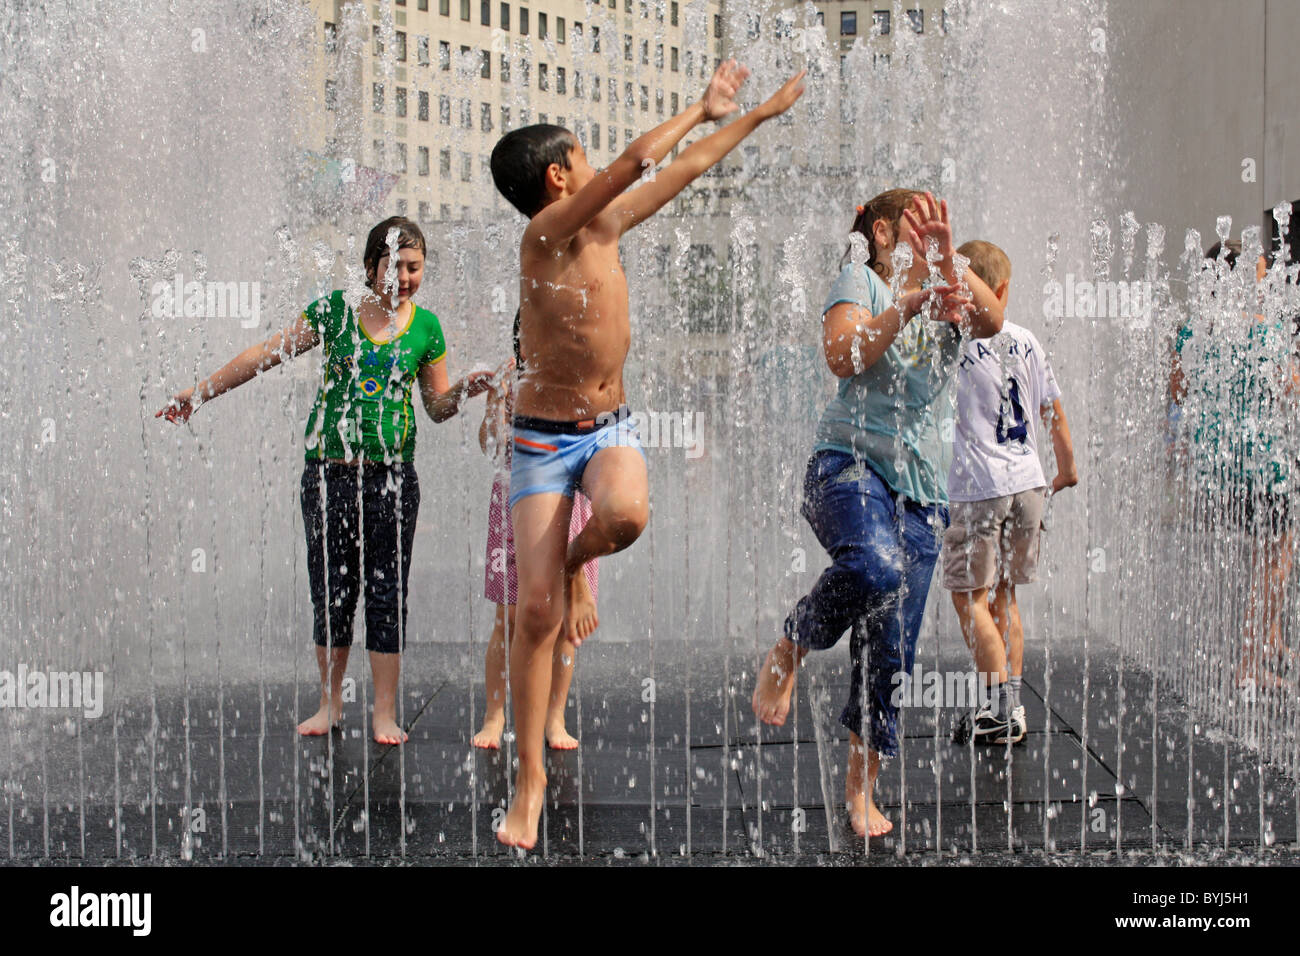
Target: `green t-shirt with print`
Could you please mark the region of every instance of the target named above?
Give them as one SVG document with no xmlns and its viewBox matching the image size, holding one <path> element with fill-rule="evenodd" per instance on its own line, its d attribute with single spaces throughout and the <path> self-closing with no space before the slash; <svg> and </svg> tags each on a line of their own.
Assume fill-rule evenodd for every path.
<svg viewBox="0 0 1300 956">
<path fill-rule="evenodd" d="M 412 403 L 419 367 L 444 360 L 446 347 L 439 321 L 433 313 L 414 305 L 407 326 L 389 342 L 377 342 L 366 333 L 338 290 L 306 307 L 304 317 L 321 338 L 324 349 L 324 378 L 306 425 L 306 459 L 324 459 L 410 462 L 413 458 L 417 426 Z"/>
</svg>

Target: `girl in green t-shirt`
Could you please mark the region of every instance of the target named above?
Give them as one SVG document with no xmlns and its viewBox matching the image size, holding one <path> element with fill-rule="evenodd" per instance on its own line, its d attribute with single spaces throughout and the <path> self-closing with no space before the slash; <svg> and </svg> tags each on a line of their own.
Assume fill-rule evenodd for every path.
<svg viewBox="0 0 1300 956">
<path fill-rule="evenodd" d="M 175 395 L 157 415 L 179 424 L 187 421 L 196 408 L 290 358 L 324 344 L 324 377 L 306 426 L 306 456 L 301 492 L 321 689 L 319 711 L 297 726 L 300 735 L 321 736 L 339 723 L 342 711 L 342 685 L 352 638 L 352 622 L 360 589 L 366 596 L 366 639 L 374 681 L 373 736 L 377 743 L 397 745 L 408 738 L 397 722 L 396 695 L 405 638 L 407 585 L 419 500 L 419 484 L 413 463 L 416 429 L 412 398 L 417 389 L 428 415 L 437 423 L 455 416 L 465 400 L 487 390 L 494 373 L 478 370 L 450 386 L 445 359 L 445 342 L 437 317 L 412 302 L 422 280 L 426 246 L 418 225 L 403 217 L 390 217 L 370 230 L 363 257 L 369 292 L 350 304 L 339 290 L 309 305 L 292 325 L 260 344 L 250 347 L 205 380 Z"/>
</svg>

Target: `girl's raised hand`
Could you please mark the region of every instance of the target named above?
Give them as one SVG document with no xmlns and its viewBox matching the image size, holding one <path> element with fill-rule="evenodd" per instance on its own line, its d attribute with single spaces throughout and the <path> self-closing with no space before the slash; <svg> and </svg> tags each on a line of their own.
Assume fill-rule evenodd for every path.
<svg viewBox="0 0 1300 956">
<path fill-rule="evenodd" d="M 740 109 L 739 105 L 734 102 L 734 97 L 750 73 L 748 68 L 737 63 L 736 59 L 728 59 L 718 66 L 701 100 L 706 120 L 714 121 Z"/>
<path fill-rule="evenodd" d="M 904 218 L 911 228 L 909 242 L 920 261 L 928 257 L 928 240 L 932 238 L 937 242 L 941 263 L 950 263 L 955 253 L 952 238 L 952 233 L 946 200 L 937 201 L 933 195 L 927 192 L 913 196 L 912 207 L 904 211 Z"/>
<path fill-rule="evenodd" d="M 190 388 L 176 394 L 163 408 L 156 413 L 155 417 L 165 417 L 167 421 L 178 424 L 186 423 L 194 411 L 196 406 L 192 403 L 194 388 Z"/>
<path fill-rule="evenodd" d="M 930 310 L 928 318 L 932 320 L 958 324 L 968 319 L 973 309 L 973 302 L 969 295 L 964 293 L 958 284 L 950 284 L 917 290 L 899 298 L 899 306 L 905 318 L 909 320 L 921 313 L 928 305 Z"/>
<path fill-rule="evenodd" d="M 799 98 L 805 90 L 803 81 L 807 73 L 806 69 L 801 71 L 786 82 L 764 103 L 758 108 L 765 119 L 779 115 L 789 109 Z"/>
</svg>

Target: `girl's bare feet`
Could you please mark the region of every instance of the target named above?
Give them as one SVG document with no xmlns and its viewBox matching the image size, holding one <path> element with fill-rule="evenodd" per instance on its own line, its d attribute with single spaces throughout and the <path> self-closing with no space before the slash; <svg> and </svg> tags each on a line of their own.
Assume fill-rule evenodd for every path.
<svg viewBox="0 0 1300 956">
<path fill-rule="evenodd" d="M 313 716 L 302 722 L 297 726 L 297 732 L 303 736 L 321 736 L 338 726 L 341 720 L 342 709 L 341 702 L 337 702 L 331 713 L 331 709 L 327 701 L 322 700 L 319 710 Z"/>
<path fill-rule="evenodd" d="M 873 750 L 865 760 L 865 746 L 858 735 L 852 733 L 846 779 L 846 805 L 855 834 L 860 837 L 879 837 L 891 831 L 894 825 L 882 814 L 872 798 L 875 780 L 879 772 L 880 756 Z"/>
<path fill-rule="evenodd" d="M 399 745 L 404 743 L 408 740 L 408 736 L 397 724 L 391 716 L 375 714 L 373 721 L 373 736 L 376 743 L 383 745 Z"/>
<path fill-rule="evenodd" d="M 548 746 L 555 750 L 573 750 L 579 748 L 579 741 L 567 732 L 562 716 L 559 720 L 548 721 L 545 735 Z"/>
<path fill-rule="evenodd" d="M 515 795 L 507 811 L 506 817 L 497 833 L 498 841 L 504 845 L 530 850 L 536 845 L 538 825 L 545 793 L 546 779 L 544 774 L 528 774 L 522 766 L 517 774 Z"/>
<path fill-rule="evenodd" d="M 474 735 L 471 741 L 472 746 L 481 749 L 496 750 L 500 749 L 500 743 L 504 727 L 504 713 L 492 715 L 485 718 L 482 727 L 478 733 Z"/>
<path fill-rule="evenodd" d="M 575 573 L 566 575 L 566 604 L 562 637 L 577 647 L 597 628 L 598 622 L 596 602 L 592 596 L 583 568 L 579 567 Z"/>
<path fill-rule="evenodd" d="M 864 793 L 860 792 L 855 797 L 846 800 L 851 824 L 857 837 L 865 837 L 869 834 L 873 838 L 885 835 L 893 829 L 893 823 L 883 815 L 873 801 L 868 802 Z"/>
<path fill-rule="evenodd" d="M 752 707 L 759 720 L 765 723 L 779 726 L 784 724 L 789 712 L 792 691 L 795 685 L 796 668 L 802 655 L 790 640 L 782 638 L 769 652 L 759 673 L 752 699 Z"/>
</svg>

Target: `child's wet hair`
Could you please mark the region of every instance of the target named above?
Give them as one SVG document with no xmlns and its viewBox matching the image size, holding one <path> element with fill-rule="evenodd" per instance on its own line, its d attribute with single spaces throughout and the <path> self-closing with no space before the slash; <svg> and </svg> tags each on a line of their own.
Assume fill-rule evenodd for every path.
<svg viewBox="0 0 1300 956">
<path fill-rule="evenodd" d="M 570 169 L 569 153 L 578 144 L 575 135 L 564 127 L 551 124 L 536 124 L 510 131 L 499 140 L 491 153 L 490 166 L 495 185 L 502 195 L 526 216 L 531 218 L 546 205 L 546 170 L 554 163 L 565 169 Z"/>
<path fill-rule="evenodd" d="M 1234 268 L 1243 245 L 1240 240 L 1229 239 L 1225 242 L 1221 241 L 1216 242 L 1205 251 L 1205 260 L 1217 260 L 1222 252 L 1226 263 L 1229 268 Z"/>
<path fill-rule="evenodd" d="M 920 195 L 918 190 L 896 188 L 880 193 L 858 209 L 851 230 L 864 236 L 867 242 L 869 254 L 867 265 L 887 282 L 892 277 L 892 266 L 880 254 L 876 247 L 873 232 L 873 225 L 877 220 L 884 219 L 890 223 L 896 240 L 903 214 L 915 196 Z M 850 255 L 851 245 L 841 262 L 841 266 L 847 263 Z"/>
<path fill-rule="evenodd" d="M 969 260 L 969 268 L 992 290 L 996 291 L 1003 281 L 1009 280 L 1011 276 L 1011 264 L 1009 258 L 1001 248 L 990 242 L 983 240 L 970 240 L 959 247 L 956 252 Z"/>
<path fill-rule="evenodd" d="M 373 290 L 377 275 L 378 265 L 381 259 L 390 254 L 388 238 L 390 230 L 394 229 L 398 230 L 397 245 L 398 249 L 414 248 L 419 250 L 422 256 L 426 255 L 426 243 L 422 232 L 416 223 L 403 216 L 393 216 L 377 224 L 368 235 L 363 254 L 363 265 L 367 276 L 366 285 Z"/>
</svg>

